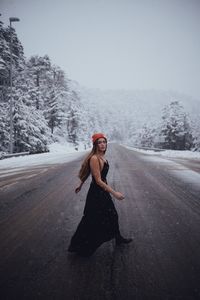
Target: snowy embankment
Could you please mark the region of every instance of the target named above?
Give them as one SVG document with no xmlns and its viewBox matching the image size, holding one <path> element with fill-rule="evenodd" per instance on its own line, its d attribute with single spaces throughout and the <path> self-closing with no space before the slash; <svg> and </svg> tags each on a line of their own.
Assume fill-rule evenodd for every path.
<svg viewBox="0 0 200 300">
<path fill-rule="evenodd" d="M 140 152 L 146 154 L 153 155 L 162 156 L 166 158 L 176 158 L 191 159 L 195 159 L 200 160 L 200 152 L 195 152 L 187 150 L 163 150 L 159 152 L 152 150 L 145 150 L 137 148 L 126 146 L 126 148 L 132 150 Z"/>
<path fill-rule="evenodd" d="M 200 160 L 200 152 L 184 151 L 169 150 L 165 150 L 160 152 L 156 152 L 152 150 L 144 150 L 130 147 L 126 146 L 126 148 L 135 151 L 145 154 L 147 154 L 142 158 L 148 161 L 161 165 L 162 169 L 166 169 L 169 173 L 185 183 L 189 189 L 196 193 L 196 195 L 199 195 L 200 189 L 200 166 L 199 168 Z"/>
<path fill-rule="evenodd" d="M 4 174 L 12 172 L 12 174 L 31 167 L 44 166 L 48 165 L 59 164 L 75 160 L 77 158 L 83 156 L 86 152 L 86 150 L 76 151 L 73 147 L 68 144 L 61 144 L 55 143 L 49 146 L 50 152 L 46 153 L 29 155 L 25 156 L 15 157 L 5 159 L 0 161 L 0 174 Z"/>
</svg>

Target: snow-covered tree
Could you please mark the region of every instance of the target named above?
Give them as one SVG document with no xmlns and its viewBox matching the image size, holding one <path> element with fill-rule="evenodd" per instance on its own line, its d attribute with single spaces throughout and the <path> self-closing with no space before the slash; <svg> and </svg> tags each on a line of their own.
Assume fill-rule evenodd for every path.
<svg viewBox="0 0 200 300">
<path fill-rule="evenodd" d="M 9 46 L 10 48 L 11 34 L 12 36 L 12 46 L 11 44 L 12 50 L 12 63 L 13 63 L 15 68 L 19 70 L 22 70 L 24 65 L 24 52 L 23 47 L 16 33 L 15 28 L 9 26 L 4 29 L 4 37 L 7 44 L 6 50 L 5 52 L 10 64 L 10 53 L 8 52 Z"/>
<path fill-rule="evenodd" d="M 32 79 L 33 83 L 32 92 L 34 102 L 37 109 L 43 109 L 44 107 L 44 103 L 46 95 L 50 86 L 51 86 L 50 82 L 51 72 L 51 62 L 48 56 L 46 55 L 42 57 L 35 55 L 37 56 L 31 56 L 31 57 L 27 62 L 27 68 L 28 76 Z"/>
<path fill-rule="evenodd" d="M 86 149 L 91 146 L 91 131 L 89 126 L 89 122 L 87 122 L 88 118 L 88 114 L 87 111 L 82 110 L 80 113 L 79 126 L 79 137 L 78 141 L 80 145 L 83 145 L 84 149 Z"/>
<path fill-rule="evenodd" d="M 154 146 L 155 131 L 154 127 L 153 129 L 149 126 L 146 124 L 145 124 L 138 133 L 138 137 L 139 143 L 141 147 L 146 147 L 153 148 Z"/>
<path fill-rule="evenodd" d="M 59 94 L 56 94 L 56 91 L 53 87 L 49 92 L 49 96 L 46 100 L 48 103 L 45 115 L 45 117 L 51 130 L 51 134 L 55 133 L 54 132 L 55 127 L 59 126 L 61 124 L 62 120 L 62 115 L 61 111 L 62 111 L 59 100 Z"/>
<path fill-rule="evenodd" d="M 30 92 L 31 80 L 27 76 L 26 70 L 23 71 L 14 79 L 13 92 L 13 107 L 14 105 L 13 114 L 13 130 L 14 152 L 18 152 L 29 151 L 33 153 L 43 152 L 48 151 L 47 145 L 47 141 L 49 130 L 42 112 L 37 110 L 33 104 L 32 106 L 32 100 Z"/>
<path fill-rule="evenodd" d="M 3 24 L 0 20 L 0 86 L 2 86 L 6 84 L 6 81 L 8 85 L 9 75 L 9 69 L 10 57 L 10 53 L 9 46 L 4 37 L 5 31 L 4 26 L 3 28 Z"/>
<path fill-rule="evenodd" d="M 191 150 L 196 151 L 200 151 L 200 128 L 199 115 L 197 118 L 197 116 L 193 118 L 191 122 L 192 129 L 192 133 L 194 138 L 193 145 L 193 149 Z"/>
<path fill-rule="evenodd" d="M 71 99 L 69 99 L 68 108 L 68 110 L 66 116 L 67 124 L 68 142 L 71 142 L 76 148 L 78 145 L 78 138 L 80 118 L 80 112 L 79 114 L 80 108 L 80 103 L 78 95 L 75 91 L 72 90 L 71 95 Z"/>
<path fill-rule="evenodd" d="M 181 150 L 188 150 L 192 148 L 193 144 L 193 139 L 189 118 L 188 116 L 185 112 L 182 105 L 178 101 L 174 100 L 168 105 L 164 107 L 162 117 L 162 121 L 160 133 L 160 137 L 165 139 L 164 140 L 164 141 L 160 143 L 161 146 L 166 149 Z"/>
<path fill-rule="evenodd" d="M 1 103 L 0 101 L 0 151 L 6 152 L 6 151 L 9 147 L 9 121 L 7 113 L 8 110 L 7 105 L 6 103 Z"/>
</svg>

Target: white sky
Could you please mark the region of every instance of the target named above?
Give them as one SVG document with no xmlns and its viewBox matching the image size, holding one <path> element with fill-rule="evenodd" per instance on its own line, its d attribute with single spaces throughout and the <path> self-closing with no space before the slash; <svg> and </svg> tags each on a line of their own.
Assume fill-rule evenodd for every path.
<svg viewBox="0 0 200 300">
<path fill-rule="evenodd" d="M 156 89 L 173 90 L 193 96 L 200 100 L 200 0 L 56 0 L 0 0 L 1 19 L 7 26 L 9 16 L 19 17 L 21 21 L 17 23 L 13 23 L 24 47 L 25 55 L 29 56 L 35 54 L 41 55 L 48 54 L 53 62 L 65 70 L 69 78 L 76 80 L 82 85 L 89 87 L 112 89 Z"/>
</svg>

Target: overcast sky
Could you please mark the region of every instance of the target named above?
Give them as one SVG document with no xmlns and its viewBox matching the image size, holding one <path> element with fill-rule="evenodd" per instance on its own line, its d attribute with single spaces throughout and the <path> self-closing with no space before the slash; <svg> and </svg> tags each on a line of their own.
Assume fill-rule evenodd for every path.
<svg viewBox="0 0 200 300">
<path fill-rule="evenodd" d="M 26 57 L 37 54 L 42 56 L 48 54 L 53 62 L 65 70 L 69 78 L 77 80 L 82 86 L 106 89 L 156 89 L 173 90 L 193 96 L 200 100 L 200 0 L 56 0 L 0 0 L 1 19 L 5 26 L 9 24 L 8 20 L 10 16 L 19 17 L 21 22 L 13 24 L 23 45 Z"/>
</svg>

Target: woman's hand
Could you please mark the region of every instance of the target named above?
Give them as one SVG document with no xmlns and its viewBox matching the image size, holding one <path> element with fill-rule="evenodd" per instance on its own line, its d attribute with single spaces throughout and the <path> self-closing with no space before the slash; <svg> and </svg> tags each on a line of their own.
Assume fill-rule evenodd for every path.
<svg viewBox="0 0 200 300">
<path fill-rule="evenodd" d="M 81 184 L 75 189 L 75 193 L 77 193 L 81 190 L 83 183 L 82 181 Z"/>
<path fill-rule="evenodd" d="M 81 190 L 81 186 L 79 186 L 75 189 L 75 193 L 77 193 Z"/>
<path fill-rule="evenodd" d="M 125 198 L 123 194 L 119 192 L 115 192 L 113 195 L 116 199 L 121 200 L 123 200 Z"/>
</svg>

